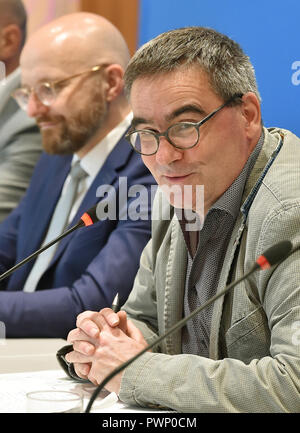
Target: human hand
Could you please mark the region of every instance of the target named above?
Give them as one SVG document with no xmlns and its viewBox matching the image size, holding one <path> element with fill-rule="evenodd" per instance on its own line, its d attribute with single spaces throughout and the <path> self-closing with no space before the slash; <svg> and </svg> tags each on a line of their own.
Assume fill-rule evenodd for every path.
<svg viewBox="0 0 300 433">
<path fill-rule="evenodd" d="M 74 351 L 69 353 L 66 357 L 67 361 L 73 363 L 77 375 L 82 378 L 88 379 L 95 384 L 100 383 L 113 369 L 133 356 L 145 347 L 147 344 L 141 332 L 133 324 L 130 320 L 127 320 L 126 313 L 121 311 L 116 313 L 107 308 L 100 311 L 100 313 L 88 311 L 79 315 L 77 321 L 77 328 L 71 331 L 68 336 L 68 342 L 73 344 Z M 108 384 L 107 389 L 118 392 L 122 375 L 118 375 L 115 379 Z"/>
<path fill-rule="evenodd" d="M 86 311 L 78 315 L 76 323 L 77 328 L 76 328 L 69 332 L 67 339 L 68 342 L 73 345 L 73 349 L 84 355 L 92 355 L 97 347 L 99 346 L 99 338 L 100 332 L 108 326 L 118 326 L 126 332 L 127 326 L 127 322 L 126 313 L 121 311 L 117 313 L 115 313 L 107 307 L 99 312 L 91 311 Z M 87 379 L 91 367 L 90 363 L 85 362 L 79 363 L 79 362 L 74 365 L 76 374 L 83 379 Z M 68 357 L 65 358 L 68 362 Z"/>
</svg>

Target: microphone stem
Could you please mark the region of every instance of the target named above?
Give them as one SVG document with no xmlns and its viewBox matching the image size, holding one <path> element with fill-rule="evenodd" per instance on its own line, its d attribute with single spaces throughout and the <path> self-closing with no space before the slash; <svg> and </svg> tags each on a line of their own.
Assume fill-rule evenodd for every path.
<svg viewBox="0 0 300 433">
<path fill-rule="evenodd" d="M 223 290 L 212 297 L 206 302 L 196 309 L 188 316 L 182 319 L 174 325 L 171 328 L 149 345 L 148 345 L 134 356 L 116 368 L 98 385 L 96 389 L 93 393 L 86 408 L 85 412 L 88 413 L 91 408 L 93 403 L 102 389 L 113 377 L 124 369 L 128 366 L 143 354 L 151 349 L 164 339 L 170 334 L 184 326 L 186 322 L 219 298 L 224 295 L 232 288 L 238 284 L 249 276 L 260 267 L 256 263 L 250 270 L 239 279 L 234 281 L 230 284 Z"/>
<path fill-rule="evenodd" d="M 82 227 L 82 221 L 80 220 L 77 224 L 71 227 L 71 228 L 64 232 L 52 241 L 42 247 L 26 258 L 4 273 L 0 276 L 0 281 L 1 281 L 7 277 L 13 272 L 17 269 L 24 264 L 28 262 L 47 249 L 57 242 L 58 242 L 63 238 L 75 230 L 80 227 Z"/>
</svg>

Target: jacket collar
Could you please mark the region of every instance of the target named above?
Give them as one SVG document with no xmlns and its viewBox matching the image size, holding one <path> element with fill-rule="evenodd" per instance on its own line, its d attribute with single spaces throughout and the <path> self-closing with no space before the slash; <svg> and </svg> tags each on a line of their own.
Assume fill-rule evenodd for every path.
<svg viewBox="0 0 300 433">
<path fill-rule="evenodd" d="M 275 128 L 270 131 L 275 133 L 271 134 L 268 129 L 264 128 L 264 132 L 265 138 L 263 146 L 255 164 L 253 168 L 246 184 L 242 200 L 243 205 L 241 207 L 241 211 L 246 219 L 251 205 L 269 169 L 273 163 L 281 148 L 283 144 L 284 137 L 278 128 L 276 131 Z"/>
</svg>

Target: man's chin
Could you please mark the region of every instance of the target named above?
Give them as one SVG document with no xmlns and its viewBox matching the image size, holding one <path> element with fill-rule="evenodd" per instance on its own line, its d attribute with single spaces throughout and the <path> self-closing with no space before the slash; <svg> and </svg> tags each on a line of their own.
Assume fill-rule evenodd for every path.
<svg viewBox="0 0 300 433">
<path fill-rule="evenodd" d="M 69 141 L 53 140 L 48 139 L 50 138 L 45 138 L 42 134 L 42 140 L 43 148 L 45 152 L 51 155 L 63 155 L 72 154 L 73 152 L 72 146 L 70 142 Z"/>
</svg>

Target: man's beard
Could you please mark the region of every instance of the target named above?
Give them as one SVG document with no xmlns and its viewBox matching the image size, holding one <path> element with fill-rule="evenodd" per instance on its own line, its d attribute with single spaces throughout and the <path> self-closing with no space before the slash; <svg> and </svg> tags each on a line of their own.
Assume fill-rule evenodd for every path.
<svg viewBox="0 0 300 433">
<path fill-rule="evenodd" d="M 102 126 L 107 114 L 107 102 L 97 100 L 99 101 L 91 101 L 92 108 L 88 107 L 82 109 L 72 116 L 68 118 L 63 116 L 43 117 L 37 119 L 37 123 L 44 122 L 50 122 L 57 123 L 56 125 L 48 129 L 41 130 L 43 146 L 44 150 L 49 154 L 56 154 L 61 155 L 72 154 L 80 150 L 95 134 Z"/>
</svg>

